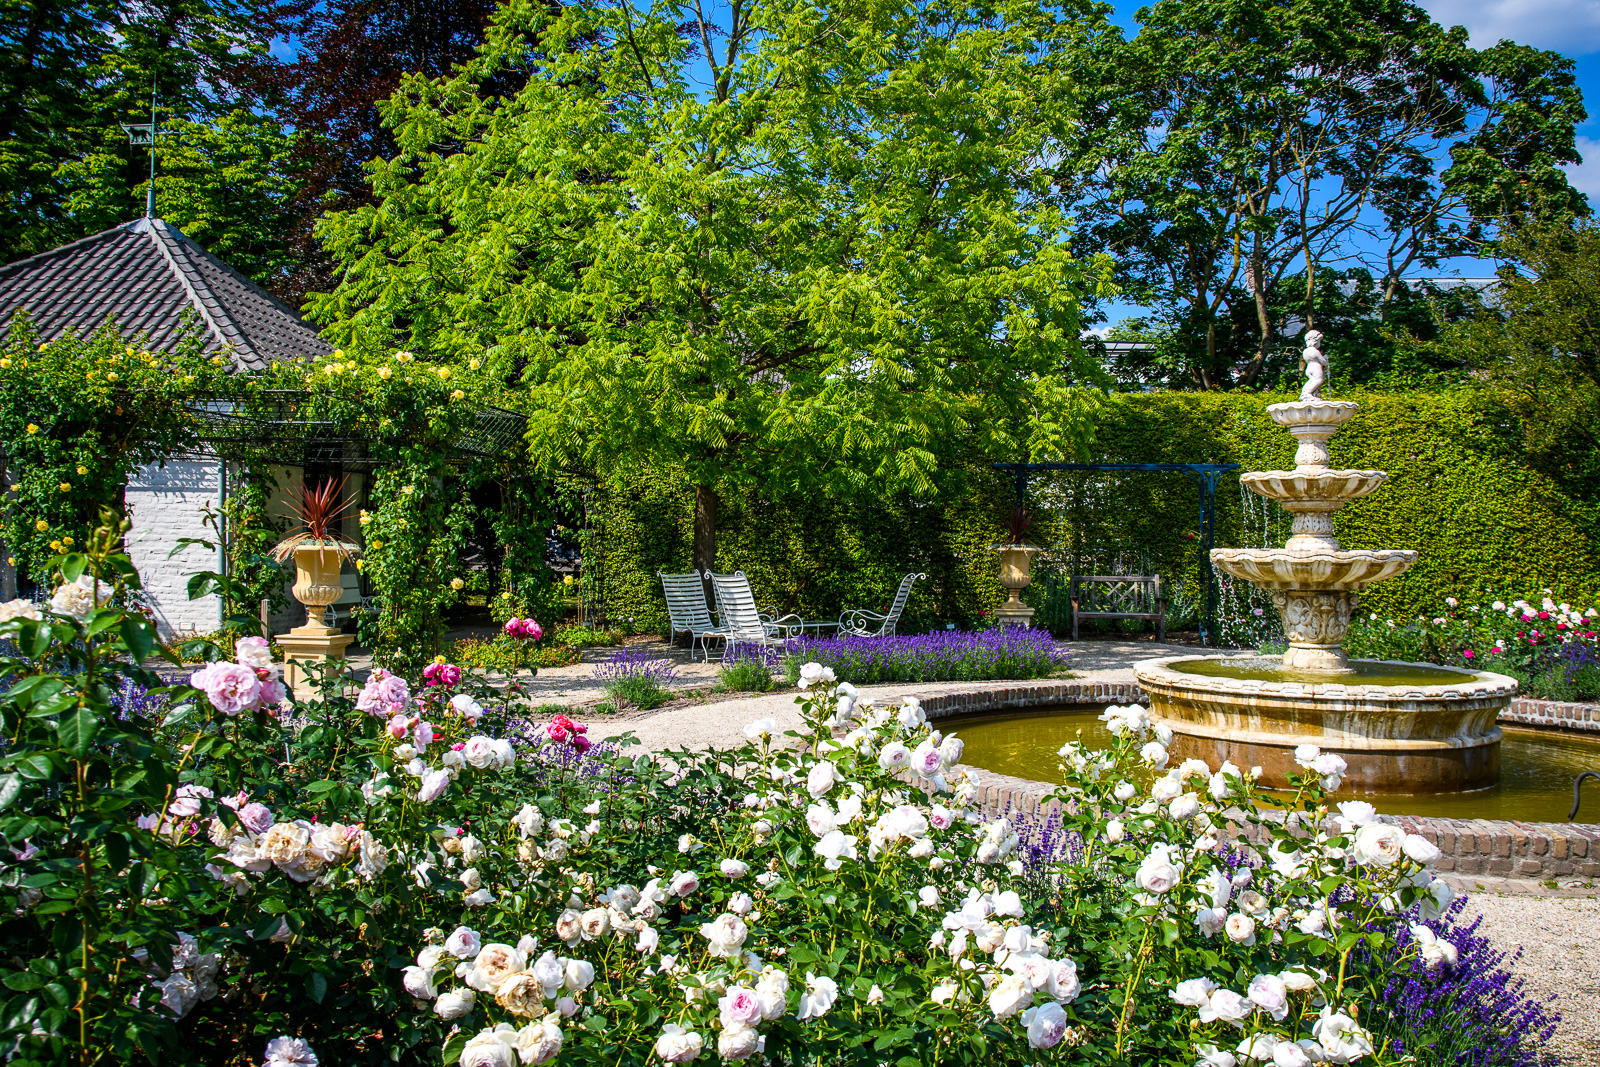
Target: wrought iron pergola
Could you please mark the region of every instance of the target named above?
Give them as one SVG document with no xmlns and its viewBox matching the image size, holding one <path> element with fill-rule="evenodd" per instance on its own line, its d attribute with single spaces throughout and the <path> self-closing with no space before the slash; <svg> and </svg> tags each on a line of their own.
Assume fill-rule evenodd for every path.
<svg viewBox="0 0 1600 1067">
<path fill-rule="evenodd" d="M 1200 535 L 1206 606 L 1200 629 L 1202 644 L 1209 645 L 1215 626 L 1216 598 L 1215 573 L 1211 563 L 1210 552 L 1214 545 L 1215 496 L 1218 482 L 1223 473 L 1240 470 L 1239 464 L 1191 463 L 1064 463 L 994 463 L 994 469 L 1011 472 L 1014 480 L 1016 502 L 1019 507 L 1025 503 L 1029 478 L 1034 473 L 1060 471 L 1091 472 L 1139 472 L 1180 473 L 1185 475 L 1200 489 Z"/>
<path fill-rule="evenodd" d="M 200 454 L 233 461 L 265 461 L 286 466 L 337 465 L 348 471 L 373 471 L 385 462 L 372 454 L 370 442 L 376 435 L 377 425 L 338 423 L 307 418 L 302 413 L 303 391 L 272 390 L 246 407 L 230 397 L 198 395 L 185 405 L 199 424 Z M 452 444 L 453 458 L 459 462 L 498 455 L 520 444 L 525 429 L 526 417 L 495 406 L 477 407 L 470 427 Z"/>
</svg>

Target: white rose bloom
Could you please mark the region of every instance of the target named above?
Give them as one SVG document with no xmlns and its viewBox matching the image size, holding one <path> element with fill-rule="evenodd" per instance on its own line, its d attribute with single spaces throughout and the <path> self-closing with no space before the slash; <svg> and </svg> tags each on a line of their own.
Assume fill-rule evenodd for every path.
<svg viewBox="0 0 1600 1067">
<path fill-rule="evenodd" d="M 1342 832 L 1347 834 L 1374 821 L 1376 817 L 1376 810 L 1371 803 L 1360 801 L 1348 801 L 1337 804 L 1339 814 L 1335 818 Z"/>
<path fill-rule="evenodd" d="M 942 763 L 947 769 L 959 763 L 964 751 L 964 741 L 953 733 L 943 738 L 939 745 L 939 751 Z"/>
<path fill-rule="evenodd" d="M 832 830 L 823 836 L 814 847 L 814 852 L 825 861 L 825 866 L 830 870 L 838 870 L 846 859 L 853 860 L 857 858 L 857 837 L 848 835 L 839 830 Z"/>
<path fill-rule="evenodd" d="M 569 992 L 581 992 L 587 989 L 593 983 L 595 976 L 595 969 L 592 963 L 583 960 L 567 959 L 564 963 L 562 988 Z"/>
<path fill-rule="evenodd" d="M 584 940 L 595 940 L 600 938 L 610 931 L 611 927 L 609 911 L 603 907 L 586 910 L 580 917 L 580 926 Z"/>
<path fill-rule="evenodd" d="M 1419 835 L 1413 834 L 1408 834 L 1404 836 L 1403 847 L 1405 855 L 1414 861 L 1425 866 L 1435 864 L 1442 856 L 1442 851 L 1435 845 Z"/>
<path fill-rule="evenodd" d="M 1122 820 L 1112 819 L 1107 824 L 1105 832 L 1105 836 L 1107 841 L 1113 844 L 1121 842 L 1125 836 L 1125 829 Z"/>
<path fill-rule="evenodd" d="M 836 822 L 833 810 L 826 802 L 822 801 L 808 806 L 805 815 L 807 826 L 814 836 L 820 838 L 835 830 Z"/>
<path fill-rule="evenodd" d="M 1195 1054 L 1197 1058 L 1196 1067 L 1236 1067 L 1237 1061 L 1236 1057 L 1230 1051 L 1219 1049 L 1215 1044 L 1198 1044 L 1195 1049 Z"/>
<path fill-rule="evenodd" d="M 1181 877 L 1181 871 L 1162 854 L 1152 854 L 1144 859 L 1136 870 L 1134 880 L 1137 887 L 1146 892 L 1159 894 L 1168 892 L 1175 886 Z"/>
<path fill-rule="evenodd" d="M 483 713 L 483 708 L 475 699 L 466 694 L 458 694 L 451 699 L 450 704 L 453 710 L 462 715 L 470 721 L 476 721 Z"/>
<path fill-rule="evenodd" d="M 1272 1054 L 1272 1061 L 1275 1067 L 1310 1067 L 1313 1061 L 1305 1048 L 1294 1042 L 1288 1041 L 1280 1041 L 1274 1046 Z"/>
<path fill-rule="evenodd" d="M 492 758 L 489 766 L 493 769 L 503 771 L 513 768 L 517 762 L 516 750 L 508 739 L 495 739 L 491 741 Z"/>
<path fill-rule="evenodd" d="M 1441 966 L 1454 966 L 1458 959 L 1458 951 L 1452 942 L 1438 938 L 1431 928 L 1420 924 L 1412 924 L 1409 931 L 1417 945 L 1420 957 L 1425 966 L 1431 969 L 1437 969 Z"/>
<path fill-rule="evenodd" d="M 700 1034 L 686 1031 L 676 1024 L 666 1024 L 654 1047 L 655 1052 L 663 1061 L 671 1063 L 686 1063 L 696 1059 L 704 1047 L 704 1041 Z"/>
<path fill-rule="evenodd" d="M 1151 792 L 1151 798 L 1158 802 L 1165 803 L 1179 796 L 1184 791 L 1181 782 L 1176 776 L 1170 774 L 1156 780 L 1152 785 Z"/>
<path fill-rule="evenodd" d="M 1208 978 L 1200 977 L 1179 982 L 1175 988 L 1168 993 L 1169 998 L 1181 1006 L 1198 1008 L 1208 1004 L 1212 993 L 1218 989 L 1217 984 Z"/>
<path fill-rule="evenodd" d="M 922 907 L 932 908 L 938 906 L 940 899 L 940 895 L 938 889 L 934 886 L 930 885 L 926 885 L 918 891 L 919 902 Z"/>
<path fill-rule="evenodd" d="M 1293 992 L 1307 992 L 1316 988 L 1316 980 L 1312 975 L 1302 970 L 1285 970 L 1279 974 L 1285 985 L 1286 989 Z"/>
<path fill-rule="evenodd" d="M 727 903 L 728 910 L 733 914 L 741 916 L 748 914 L 754 907 L 753 899 L 749 894 L 742 892 L 736 892 L 731 894 Z"/>
<path fill-rule="evenodd" d="M 718 1053 L 723 1059 L 733 1062 L 740 1062 L 755 1054 L 763 1046 L 763 1040 L 758 1032 L 750 1027 L 724 1027 L 718 1038 Z"/>
<path fill-rule="evenodd" d="M 1164 768 L 1167 764 L 1169 759 L 1167 749 L 1157 741 L 1151 741 L 1142 746 L 1139 757 L 1156 769 Z"/>
<path fill-rule="evenodd" d="M 477 769 L 487 769 L 496 763 L 497 758 L 492 739 L 481 735 L 477 735 L 468 739 L 462 751 L 463 757 L 467 764 Z"/>
<path fill-rule="evenodd" d="M 808 792 L 814 797 L 820 797 L 827 793 L 839 779 L 836 766 L 833 762 L 826 760 L 821 760 L 812 767 L 807 776 L 806 783 Z"/>
<path fill-rule="evenodd" d="M 402 970 L 402 984 L 409 995 L 422 1000 L 432 1000 L 436 995 L 432 967 L 408 966 Z"/>
<path fill-rule="evenodd" d="M 1435 877 L 1430 880 L 1426 887 L 1427 893 L 1418 900 L 1420 916 L 1426 920 L 1438 920 L 1456 897 L 1455 891 L 1443 879 Z"/>
<path fill-rule="evenodd" d="M 464 926 L 459 926 L 445 939 L 444 950 L 458 959 L 471 959 L 477 956 L 481 950 L 482 942 L 478 932 Z"/>
<path fill-rule="evenodd" d="M 1305 743 L 1300 745 L 1295 748 L 1293 756 L 1297 764 L 1303 768 L 1310 769 L 1321 753 L 1320 747 L 1314 744 Z"/>
<path fill-rule="evenodd" d="M 1052 1001 L 1029 1009 L 1022 1014 L 1021 1021 L 1025 1027 L 1030 1047 L 1037 1049 L 1051 1048 L 1060 1043 L 1066 1032 L 1068 1021 L 1065 1011 L 1060 1005 Z"/>
<path fill-rule="evenodd" d="M 652 927 L 646 926 L 639 933 L 635 948 L 641 953 L 647 955 L 655 953 L 659 948 L 659 932 Z"/>
<path fill-rule="evenodd" d="M 880 751 L 877 761 L 882 770 L 889 771 L 908 765 L 910 761 L 911 751 L 905 744 L 896 741 L 888 744 Z"/>
<path fill-rule="evenodd" d="M 1324 1009 L 1324 1013 L 1313 1026 L 1312 1033 L 1327 1060 L 1336 1064 L 1347 1064 L 1373 1053 L 1371 1036 L 1348 1016 Z"/>
<path fill-rule="evenodd" d="M 840 799 L 837 806 L 836 825 L 845 824 L 857 818 L 861 813 L 863 801 L 860 795 L 851 794 Z"/>
<path fill-rule="evenodd" d="M 434 1012 L 447 1022 L 460 1018 L 471 1012 L 475 1005 L 476 992 L 469 988 L 459 988 L 439 995 L 434 1004 Z"/>
<path fill-rule="evenodd" d="M 1199 1009 L 1198 1016 L 1200 1022 L 1207 1023 L 1220 1020 L 1237 1026 L 1255 1010 L 1255 1006 L 1247 999 L 1239 994 L 1227 989 L 1217 989 L 1211 995 L 1206 1005 Z"/>
<path fill-rule="evenodd" d="M 1285 981 L 1275 974 L 1258 974 L 1252 979 L 1247 988 L 1247 995 L 1252 1002 L 1276 1021 L 1281 1021 L 1286 1017 L 1288 1009 L 1288 990 Z"/>
<path fill-rule="evenodd" d="M 746 737 L 753 740 L 773 737 L 777 730 L 776 720 L 771 717 L 766 717 L 747 724 L 744 731 Z"/>
<path fill-rule="evenodd" d="M 698 890 L 699 886 L 698 875 L 692 871 L 675 871 L 669 883 L 669 888 L 674 895 L 681 898 L 689 896 Z"/>
<path fill-rule="evenodd" d="M 801 1021 L 820 1017 L 831 1009 L 838 996 L 838 987 L 833 979 L 808 972 L 806 976 L 806 991 L 801 994 L 799 1008 L 797 1015 Z"/>
<path fill-rule="evenodd" d="M 1195 793 L 1185 793 L 1171 801 L 1168 810 L 1170 815 L 1174 820 L 1185 821 L 1193 817 L 1199 811 L 1199 799 Z"/>
<path fill-rule="evenodd" d="M 1151 722 L 1150 729 L 1157 741 L 1164 747 L 1170 746 L 1173 738 L 1173 732 L 1170 726 L 1161 722 Z"/>
<path fill-rule="evenodd" d="M 35 604 L 24 598 L 17 598 L 0 605 L 0 624 L 17 619 L 24 619 L 32 621 L 42 621 L 42 615 Z"/>
<path fill-rule="evenodd" d="M 1255 943 L 1256 924 L 1254 919 L 1238 911 L 1228 916 L 1224 926 L 1228 939 L 1238 944 L 1251 945 Z"/>
<path fill-rule="evenodd" d="M 471 1038 L 462 1049 L 458 1062 L 461 1067 L 517 1067 L 521 1058 L 516 1048 L 516 1032 L 507 1024 L 500 1024 L 496 1029 L 483 1031 Z"/>
<path fill-rule="evenodd" d="M 1067 1003 L 1076 998 L 1081 991 L 1081 985 L 1075 960 L 1068 958 L 1050 961 L 1044 988 L 1045 993 L 1058 1002 Z"/>
<path fill-rule="evenodd" d="M 555 922 L 554 931 L 558 939 L 570 946 L 576 945 L 583 939 L 582 920 L 581 914 L 574 909 L 568 908 L 559 914 Z"/>
<path fill-rule="evenodd" d="M 1125 803 L 1137 794 L 1137 788 L 1130 782 L 1123 780 L 1118 782 L 1113 791 L 1113 795 L 1117 801 Z"/>
<path fill-rule="evenodd" d="M 988 998 L 988 1006 L 997 1019 L 1006 1019 L 1025 1008 L 1032 1002 L 1034 991 L 1031 983 L 1022 975 L 1011 974 L 1006 976 L 991 989 Z"/>
<path fill-rule="evenodd" d="M 424 804 L 431 803 L 443 795 L 446 791 L 450 783 L 450 776 L 447 770 L 429 770 L 422 774 L 416 796 L 417 801 Z"/>
<path fill-rule="evenodd" d="M 952 979 L 945 979 L 937 983 L 930 992 L 930 1000 L 936 1004 L 948 1004 L 954 1000 L 958 991 L 958 984 Z"/>
<path fill-rule="evenodd" d="M 1243 1039 L 1237 1047 L 1237 1051 L 1240 1057 L 1251 1062 L 1264 1064 L 1271 1062 L 1274 1050 L 1281 1039 L 1276 1035 L 1268 1032 L 1260 1032 Z"/>
<path fill-rule="evenodd" d="M 541 986 L 546 999 L 553 999 L 560 991 L 565 981 L 564 967 L 552 951 L 546 951 L 533 965 L 529 970 Z"/>
<path fill-rule="evenodd" d="M 563 1042 L 563 1034 L 559 1026 L 550 1018 L 540 1021 L 532 1021 L 517 1033 L 517 1048 L 523 1064 L 536 1065 L 548 1062 L 559 1053 Z"/>
<path fill-rule="evenodd" d="M 463 977 L 467 985 L 477 991 L 493 995 L 506 979 L 525 970 L 527 962 L 525 953 L 515 947 L 499 943 L 491 943 L 481 947 Z"/>
<path fill-rule="evenodd" d="M 1194 920 L 1197 930 L 1205 937 L 1214 937 L 1224 929 L 1227 916 L 1226 910 L 1215 908 L 1202 908 L 1196 912 Z"/>
<path fill-rule="evenodd" d="M 700 925 L 700 931 L 709 943 L 708 951 L 713 955 L 728 958 L 739 958 L 742 953 L 742 947 L 748 936 L 748 928 L 741 918 L 734 914 L 724 913 L 711 923 Z"/>
<path fill-rule="evenodd" d="M 1397 827 L 1379 823 L 1371 823 L 1357 830 L 1351 850 L 1351 856 L 1355 863 L 1366 866 L 1391 867 L 1396 863 L 1403 853 L 1404 835 Z"/>
<path fill-rule="evenodd" d="M 738 880 L 743 878 L 749 873 L 749 865 L 743 861 L 731 858 L 722 860 L 719 866 L 720 871 L 723 876 L 732 880 Z"/>
</svg>

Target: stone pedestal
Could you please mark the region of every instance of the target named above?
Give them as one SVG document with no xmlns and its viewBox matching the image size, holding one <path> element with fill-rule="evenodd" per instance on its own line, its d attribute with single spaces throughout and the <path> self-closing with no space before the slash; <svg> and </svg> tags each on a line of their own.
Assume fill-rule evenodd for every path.
<svg viewBox="0 0 1600 1067">
<path fill-rule="evenodd" d="M 291 629 L 287 634 L 275 635 L 275 639 L 284 652 L 284 683 L 296 700 L 306 700 L 316 696 L 316 679 L 301 665 L 309 662 L 326 663 L 345 658 L 345 650 L 356 638 L 334 628 L 315 624 L 310 624 Z"/>
</svg>

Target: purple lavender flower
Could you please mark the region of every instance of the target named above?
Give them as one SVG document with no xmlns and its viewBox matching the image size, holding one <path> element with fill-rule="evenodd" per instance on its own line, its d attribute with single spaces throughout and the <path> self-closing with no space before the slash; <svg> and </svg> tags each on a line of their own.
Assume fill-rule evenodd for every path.
<svg viewBox="0 0 1600 1067">
<path fill-rule="evenodd" d="M 936 631 L 922 635 L 810 637 L 795 638 L 785 645 L 785 660 L 796 669 L 800 663 L 814 661 L 833 669 L 838 679 L 856 684 L 1029 678 L 1046 676 L 1065 663 L 1069 654 L 1046 631 L 1015 627 L 1000 627 L 977 631 Z"/>
</svg>

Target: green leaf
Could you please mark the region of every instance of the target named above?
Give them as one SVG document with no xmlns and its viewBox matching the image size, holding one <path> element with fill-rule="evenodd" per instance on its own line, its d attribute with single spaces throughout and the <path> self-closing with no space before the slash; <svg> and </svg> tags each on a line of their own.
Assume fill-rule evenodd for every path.
<svg viewBox="0 0 1600 1067">
<path fill-rule="evenodd" d="M 129 841 L 126 835 L 119 833 L 110 833 L 105 836 L 104 842 L 108 864 L 115 870 L 120 870 L 127 866 L 130 856 L 130 850 Z"/>
<path fill-rule="evenodd" d="M 62 715 L 58 729 L 58 735 L 62 745 L 69 753 L 80 758 L 85 755 L 100 727 L 100 719 L 85 706 L 80 705 Z"/>
<path fill-rule="evenodd" d="M 314 971 L 307 975 L 306 984 L 308 993 L 318 1004 L 322 1003 L 327 994 L 329 987 L 328 979 L 320 972 Z"/>
<path fill-rule="evenodd" d="M 187 585 L 187 595 L 190 600 L 200 599 L 210 594 L 221 590 L 221 576 L 213 572 L 200 572 L 190 576 Z"/>
<path fill-rule="evenodd" d="M 155 643 L 156 633 L 154 626 L 147 620 L 141 617 L 129 615 L 122 620 L 121 629 L 123 640 L 135 662 L 141 662 L 148 656 Z"/>
<path fill-rule="evenodd" d="M 451 1036 L 442 1049 L 443 1063 L 448 1065 L 457 1063 L 468 1039 L 467 1031 L 462 1031 Z"/>
<path fill-rule="evenodd" d="M 36 780 L 42 780 L 51 777 L 54 771 L 54 766 L 48 757 L 39 753 L 33 753 L 18 758 L 15 765 L 19 773 L 25 778 Z"/>
<path fill-rule="evenodd" d="M 5 986 L 20 993 L 41 988 L 46 984 L 46 979 L 42 976 L 25 971 L 15 971 L 7 974 L 3 980 Z"/>
<path fill-rule="evenodd" d="M 76 582 L 86 569 L 89 561 L 87 556 L 79 553 L 73 553 L 64 557 L 60 565 L 61 572 L 66 583 Z"/>
<path fill-rule="evenodd" d="M 308 792 L 314 794 L 321 794 L 329 791 L 339 786 L 339 782 L 324 780 L 320 780 L 310 783 L 306 788 Z"/>
<path fill-rule="evenodd" d="M 0 810 L 3 810 L 11 804 L 21 792 L 22 782 L 21 776 L 15 773 L 0 775 Z"/>
</svg>

